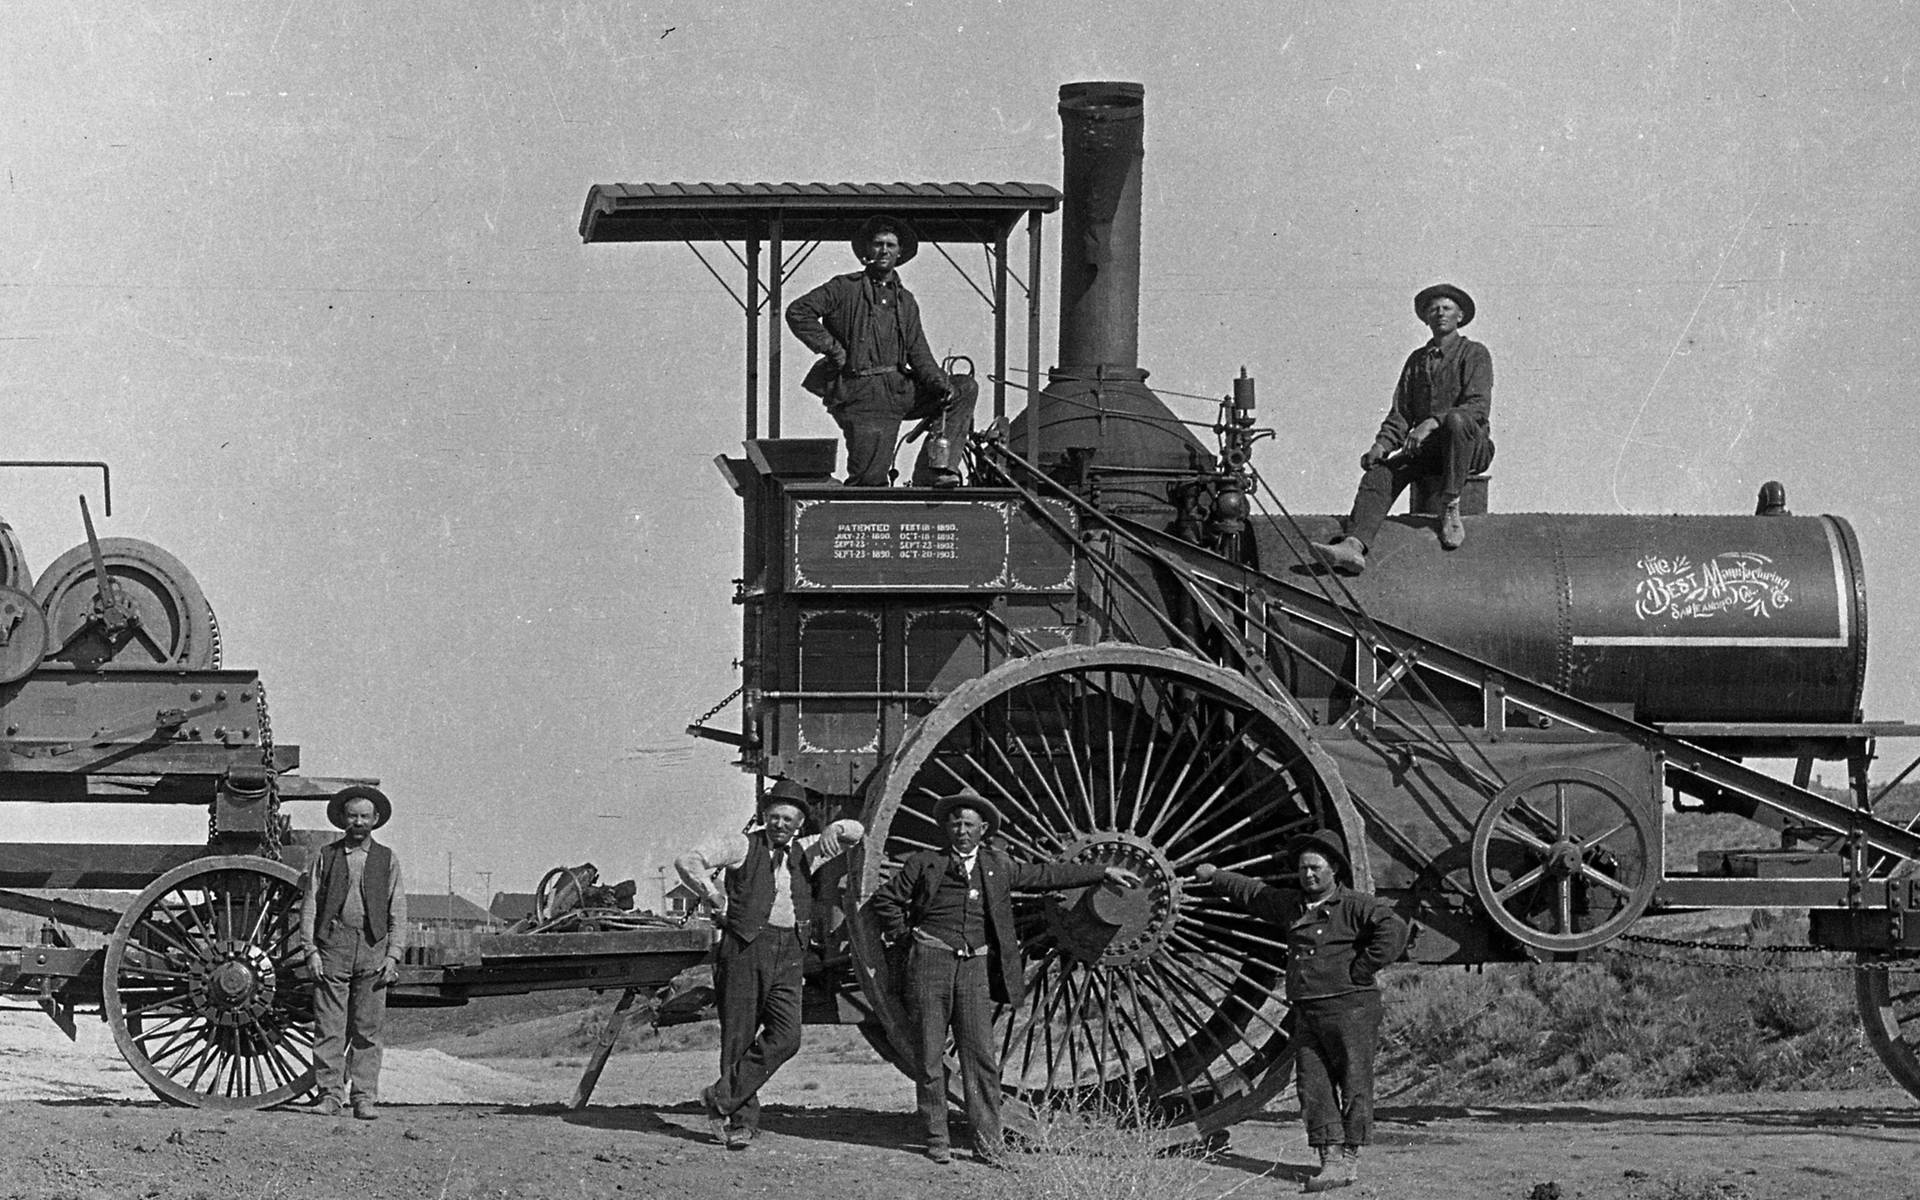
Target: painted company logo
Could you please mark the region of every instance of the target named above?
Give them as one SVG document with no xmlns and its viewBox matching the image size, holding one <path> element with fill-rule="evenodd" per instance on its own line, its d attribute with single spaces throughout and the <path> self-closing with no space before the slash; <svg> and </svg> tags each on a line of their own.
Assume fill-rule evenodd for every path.
<svg viewBox="0 0 1920 1200">
<path fill-rule="evenodd" d="M 1701 620 L 1741 612 L 1766 619 L 1793 603 L 1792 581 L 1772 569 L 1773 560 L 1767 556 L 1748 552 L 1723 553 L 1696 566 L 1688 556 L 1663 557 L 1649 554 L 1637 563 L 1647 576 L 1635 585 L 1635 613 L 1640 619 Z"/>
</svg>

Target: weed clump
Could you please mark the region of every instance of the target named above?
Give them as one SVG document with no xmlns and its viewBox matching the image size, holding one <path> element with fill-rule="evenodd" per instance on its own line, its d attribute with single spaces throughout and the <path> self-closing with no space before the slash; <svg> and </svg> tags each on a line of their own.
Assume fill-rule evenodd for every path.
<svg viewBox="0 0 1920 1200">
<path fill-rule="evenodd" d="M 1740 950 L 1701 954 L 1701 961 L 1670 961 L 1665 950 L 1643 953 L 1630 944 L 1604 953 L 1600 961 L 1568 965 L 1494 965 L 1474 974 L 1448 968 L 1400 969 L 1392 978 L 1382 1048 L 1382 1072 L 1412 1081 L 1396 1093 L 1402 1099 L 1453 1103 L 1675 1096 L 1733 1091 L 1836 1089 L 1882 1083 L 1881 1071 L 1860 1030 L 1847 957 L 1840 955 L 1779 955 L 1769 948 L 1805 941 L 1804 920 L 1760 912 L 1740 931 L 1721 931 L 1714 940 L 1740 942 Z"/>
<path fill-rule="evenodd" d="M 1138 1098 L 1062 1104 L 1038 1111 L 1005 1159 L 1006 1170 L 994 1174 L 981 1189 L 983 1200 L 1222 1200 L 1258 1178 L 1235 1172 L 1229 1182 L 1208 1165 L 1206 1148 L 1199 1143 L 1167 1149 L 1167 1129 L 1142 1100 Z"/>
</svg>

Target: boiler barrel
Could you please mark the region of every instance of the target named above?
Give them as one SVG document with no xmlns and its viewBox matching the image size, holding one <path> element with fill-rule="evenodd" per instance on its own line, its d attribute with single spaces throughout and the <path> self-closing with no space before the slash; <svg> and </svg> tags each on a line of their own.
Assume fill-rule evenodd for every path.
<svg viewBox="0 0 1920 1200">
<path fill-rule="evenodd" d="M 1382 528 L 1363 575 L 1344 581 L 1371 616 L 1592 702 L 1629 706 L 1645 722 L 1700 721 L 1813 723 L 1857 721 L 1866 665 L 1866 615 L 1863 571 L 1856 538 L 1845 520 L 1830 516 L 1656 516 L 1497 514 L 1468 518 L 1468 542 L 1452 553 L 1439 548 L 1431 518 L 1395 518 Z M 1312 584 L 1299 561 L 1298 537 L 1274 524 L 1255 524 L 1263 572 Z M 1338 536 L 1334 517 L 1304 517 L 1300 525 L 1316 541 Z M 1324 642 L 1314 657 L 1336 652 Z"/>
</svg>

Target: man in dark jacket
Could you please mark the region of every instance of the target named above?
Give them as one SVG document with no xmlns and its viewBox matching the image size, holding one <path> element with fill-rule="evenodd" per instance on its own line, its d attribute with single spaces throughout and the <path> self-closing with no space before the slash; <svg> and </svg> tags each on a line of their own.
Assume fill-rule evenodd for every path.
<svg viewBox="0 0 1920 1200">
<path fill-rule="evenodd" d="M 939 799 L 933 815 L 947 836 L 948 850 L 915 852 L 875 895 L 869 907 L 886 942 L 908 941 L 906 1008 L 918 1032 L 916 1088 L 918 1106 L 927 1130 L 927 1156 L 940 1164 L 951 1162 L 945 1048 L 949 1027 L 953 1032 L 977 1157 L 994 1161 L 1004 1149 L 1000 1121 L 1000 1062 L 992 1037 L 992 1002 L 1018 1006 L 1024 995 L 1024 975 L 1010 892 L 1065 889 L 1104 882 L 1127 888 L 1140 886 L 1140 878 L 1129 869 L 1092 863 L 1022 864 L 983 840 L 1002 820 L 996 806 L 975 792 L 964 791 Z"/>
<path fill-rule="evenodd" d="M 1488 348 L 1458 333 L 1475 315 L 1474 301 L 1465 291 L 1448 283 L 1422 289 L 1414 298 L 1414 314 L 1433 331 L 1431 339 L 1407 358 L 1373 446 L 1360 459 L 1364 475 L 1341 539 L 1315 547 L 1321 558 L 1343 574 L 1358 574 L 1366 568 L 1366 554 L 1396 497 L 1414 481 L 1437 475 L 1440 481 L 1440 543 L 1448 551 L 1463 545 L 1466 535 L 1458 500 L 1468 477 L 1489 467 L 1495 450 L 1489 432 L 1494 368 Z"/>
<path fill-rule="evenodd" d="M 731 1149 L 744 1148 L 759 1131 L 759 1090 L 800 1047 L 804 956 L 813 916 L 815 878 L 822 865 L 847 851 L 865 835 L 861 823 L 847 818 L 833 822 L 817 835 L 800 836 L 810 817 L 805 786 L 782 778 L 762 797 L 757 827 L 699 846 L 674 861 L 681 879 L 700 896 L 722 936 L 715 950 L 713 976 L 721 1027 L 719 1078 L 700 1097 L 713 1137 Z"/>
<path fill-rule="evenodd" d="M 804 388 L 820 396 L 842 431 L 847 447 L 847 485 L 888 487 L 902 421 L 935 418 L 910 479 L 913 486 L 952 487 L 960 482 L 958 465 L 971 429 L 978 396 L 977 383 L 969 377 L 948 378 L 929 349 L 915 297 L 900 281 L 897 269 L 917 254 L 917 237 L 906 221 L 877 215 L 864 224 L 851 245 L 865 269 L 836 277 L 793 301 L 785 311 L 788 325 L 798 339 L 821 357 L 803 381 Z"/>
<path fill-rule="evenodd" d="M 382 1054 L 381 1036 L 388 987 L 398 980 L 409 918 L 400 865 L 391 849 L 374 841 L 371 833 L 391 820 L 392 804 L 378 789 L 357 785 L 341 790 L 328 804 L 328 819 L 344 833 L 319 851 L 302 880 L 300 935 L 309 970 L 316 979 L 314 1002 L 316 1028 L 314 1058 L 321 1113 L 337 1117 L 349 1102 L 356 1119 L 376 1120 Z"/>
<path fill-rule="evenodd" d="M 1384 1009 L 1376 974 L 1406 951 L 1408 926 L 1385 901 L 1342 884 L 1352 873 L 1340 840 L 1328 830 L 1297 838 L 1287 852 L 1297 875 L 1297 887 L 1281 888 L 1205 863 L 1195 869 L 1196 878 L 1236 906 L 1283 929 L 1288 948 L 1286 990 L 1291 1005 L 1298 1092 L 1309 1139 L 1322 1165 L 1305 1189 L 1318 1192 L 1349 1185 L 1356 1179 L 1360 1149 L 1370 1141 L 1373 1104 L 1373 1064 Z"/>
</svg>

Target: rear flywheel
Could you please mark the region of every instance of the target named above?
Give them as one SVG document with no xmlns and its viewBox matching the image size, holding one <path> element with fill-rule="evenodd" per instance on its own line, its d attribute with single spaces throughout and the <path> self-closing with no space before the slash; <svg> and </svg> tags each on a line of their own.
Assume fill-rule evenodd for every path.
<svg viewBox="0 0 1920 1200">
<path fill-rule="evenodd" d="M 993 800 L 1006 820 L 994 836 L 1020 861 L 1090 861 L 1129 867 L 1146 885 L 1123 893 L 1104 888 L 1014 897 L 1027 995 L 1018 1007 L 996 1006 L 995 1025 L 1009 1125 L 1016 1129 L 1038 1109 L 1102 1107 L 1138 1118 L 1167 1143 L 1195 1140 L 1257 1112 L 1287 1084 L 1293 1068 L 1284 988 L 1285 937 L 1221 903 L 1191 878 L 1202 861 L 1251 874 L 1278 873 L 1287 841 L 1307 829 L 1332 828 L 1354 852 L 1357 886 L 1370 884 L 1358 822 L 1332 761 L 1308 736 L 1310 721 L 1291 701 L 1266 694 L 1239 675 L 1179 652 L 1114 643 L 1052 650 L 1010 662 L 955 689 L 906 736 L 866 789 L 867 836 L 850 870 L 848 910 L 861 983 L 875 1018 L 868 1028 L 881 1052 L 897 1064 L 910 1062 L 917 1039 L 905 1010 L 903 984 L 865 904 L 907 854 L 943 844 L 931 814 L 935 796 L 970 787 Z"/>
</svg>

